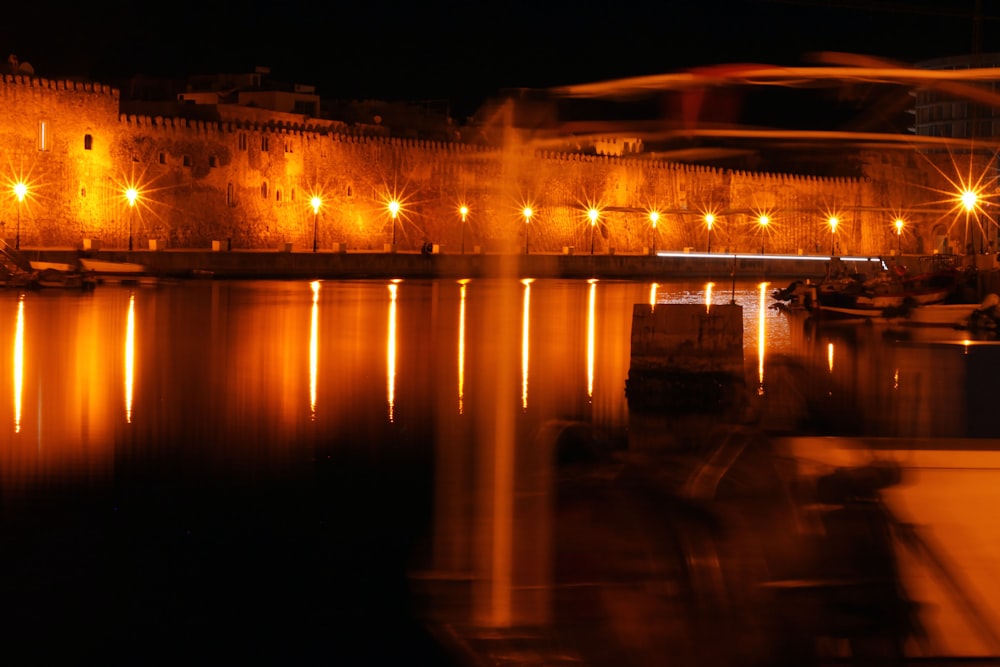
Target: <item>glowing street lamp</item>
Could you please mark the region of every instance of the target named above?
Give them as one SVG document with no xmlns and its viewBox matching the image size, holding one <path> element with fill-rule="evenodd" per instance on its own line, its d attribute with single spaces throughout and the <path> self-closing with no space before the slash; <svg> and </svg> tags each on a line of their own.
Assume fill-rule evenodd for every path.
<svg viewBox="0 0 1000 667">
<path fill-rule="evenodd" d="M 901 236 L 903 228 L 905 223 L 902 219 L 897 218 L 894 224 L 896 229 L 897 235 L 897 257 L 901 255 Z"/>
<path fill-rule="evenodd" d="M 125 197 L 129 205 L 129 244 L 128 242 L 129 251 L 133 251 L 133 224 L 135 203 L 139 195 L 138 190 L 134 187 L 128 187 L 125 192 Z"/>
<path fill-rule="evenodd" d="M 768 215 L 761 215 L 758 220 L 760 226 L 761 234 L 761 254 L 764 255 L 765 253 L 765 232 L 768 225 L 770 221 Z"/>
<path fill-rule="evenodd" d="M 317 234 L 318 230 L 318 214 L 322 204 L 322 199 L 318 195 L 313 197 L 309 200 L 314 213 L 314 229 L 313 252 L 317 252 L 318 246 L 318 238 Z"/>
<path fill-rule="evenodd" d="M 660 217 L 659 212 L 654 210 L 649 213 L 649 217 L 651 224 L 651 250 L 654 255 L 656 252 L 656 238 L 657 224 Z"/>
<path fill-rule="evenodd" d="M 707 213 L 704 217 L 707 229 L 707 253 L 711 253 L 711 234 L 713 225 L 715 221 L 715 217 L 712 213 Z"/>
<path fill-rule="evenodd" d="M 392 219 L 392 249 L 395 250 L 396 242 L 396 220 L 400 211 L 401 207 L 400 203 L 394 199 L 388 202 L 387 207 Z"/>
<path fill-rule="evenodd" d="M 529 239 L 530 221 L 533 214 L 533 209 L 530 207 L 525 207 L 522 212 L 525 220 L 525 255 L 529 254 Z"/>
<path fill-rule="evenodd" d="M 975 207 L 978 199 L 976 192 L 971 190 L 965 190 L 960 197 L 962 204 L 967 212 L 971 212 Z"/>
<path fill-rule="evenodd" d="M 828 221 L 830 226 L 831 234 L 831 257 L 835 256 L 836 253 L 835 234 L 839 221 L 837 217 L 831 216 Z"/>
<path fill-rule="evenodd" d="M 19 250 L 20 240 L 20 232 L 21 210 L 23 202 L 28 190 L 27 186 L 24 182 L 18 181 L 13 185 L 13 192 L 18 202 L 17 227 L 16 233 L 15 248 Z"/>
<path fill-rule="evenodd" d="M 459 209 L 459 213 L 461 217 L 461 254 L 464 254 L 464 249 L 465 247 L 464 242 L 466 221 L 469 210 L 468 206 L 462 204 Z"/>
<path fill-rule="evenodd" d="M 595 233 L 597 222 L 599 218 L 599 211 L 595 208 L 590 208 L 588 211 L 588 216 L 591 222 L 592 233 L 591 234 L 591 255 L 595 254 L 594 253 Z"/>
</svg>

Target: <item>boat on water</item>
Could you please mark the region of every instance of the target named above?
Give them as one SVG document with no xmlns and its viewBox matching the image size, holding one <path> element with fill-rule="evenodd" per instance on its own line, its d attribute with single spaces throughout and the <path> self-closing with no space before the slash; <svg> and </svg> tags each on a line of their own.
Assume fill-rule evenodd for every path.
<svg viewBox="0 0 1000 667">
<path fill-rule="evenodd" d="M 772 294 L 779 309 L 791 311 L 807 311 L 817 316 L 833 319 L 865 319 L 902 317 L 923 307 L 954 303 L 959 299 L 967 278 L 956 260 L 950 256 L 938 255 L 918 260 L 914 272 L 899 264 L 890 266 L 882 260 L 880 269 L 874 276 L 848 271 L 843 263 L 833 257 L 826 278 L 815 282 L 810 279 L 795 281 Z M 979 304 L 963 304 L 974 310 Z M 950 317 L 946 312 L 941 317 Z"/>
<path fill-rule="evenodd" d="M 57 288 L 87 290 L 93 289 L 97 282 L 93 278 L 82 273 L 73 265 L 66 263 L 31 261 L 27 270 L 21 269 L 14 271 L 7 271 L 0 282 L 3 286 L 23 290 L 35 290 L 45 288 Z"/>
<path fill-rule="evenodd" d="M 148 273 L 147 267 L 141 264 L 128 262 L 120 262 L 82 257 L 79 261 L 84 274 L 92 277 L 100 283 L 105 284 L 156 284 L 158 279 Z"/>
<path fill-rule="evenodd" d="M 145 274 L 147 271 L 145 266 L 137 263 L 119 262 L 89 258 L 80 258 L 80 263 L 84 271 L 106 274 L 131 275 Z"/>
</svg>

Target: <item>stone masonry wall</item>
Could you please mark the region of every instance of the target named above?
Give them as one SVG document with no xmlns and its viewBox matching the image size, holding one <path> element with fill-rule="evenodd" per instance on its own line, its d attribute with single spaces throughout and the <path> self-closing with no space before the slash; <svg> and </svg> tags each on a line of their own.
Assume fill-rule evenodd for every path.
<svg viewBox="0 0 1000 667">
<path fill-rule="evenodd" d="M 653 245 L 659 250 L 706 249 L 710 239 L 703 215 L 710 211 L 718 218 L 710 236 L 713 251 L 827 253 L 835 239 L 839 252 L 878 254 L 894 247 L 895 235 L 879 208 L 886 188 L 882 182 L 726 171 L 637 159 L 551 152 L 523 144 L 501 149 L 465 144 L 354 136 L 318 126 L 293 126 L 277 122 L 207 122 L 170 118 L 118 115 L 118 92 L 105 86 L 7 75 L 0 83 L 0 147 L 8 185 L 23 177 L 30 185 L 28 200 L 19 207 L 13 197 L 0 197 L 1 235 L 10 240 L 19 210 L 21 245 L 79 246 L 83 238 L 99 238 L 105 247 L 127 247 L 130 230 L 139 249 L 150 239 L 165 239 L 170 247 L 209 247 L 213 240 L 229 240 L 234 248 L 274 248 L 289 242 L 299 249 L 311 248 L 314 234 L 321 250 L 343 242 L 350 248 L 380 250 L 395 237 L 399 249 L 419 249 L 426 241 L 440 244 L 446 253 L 479 246 L 485 251 L 538 252 L 573 246 L 577 252 L 640 252 Z M 131 210 L 123 194 L 130 184 L 141 191 L 136 207 Z M 395 196 L 403 205 L 397 220 L 391 218 L 386 203 Z M 842 221 L 833 239 L 826 219 L 835 214 Z M 591 204 L 602 210 L 595 226 L 585 214 Z M 313 194 L 323 198 L 318 216 L 309 205 Z M 649 218 L 652 208 L 662 213 L 654 231 Z M 527 225 L 521 211 L 527 205 L 535 211 Z M 464 224 L 458 210 L 463 203 L 471 209 Z M 771 218 L 767 229 L 757 222 L 762 214 Z M 42 122 L 45 126 L 45 146 L 40 146 Z"/>
</svg>

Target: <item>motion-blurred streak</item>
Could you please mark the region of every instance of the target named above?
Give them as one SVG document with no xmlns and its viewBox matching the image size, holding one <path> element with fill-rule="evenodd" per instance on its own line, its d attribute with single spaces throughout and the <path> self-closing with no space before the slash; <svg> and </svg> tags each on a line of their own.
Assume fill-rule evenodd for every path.
<svg viewBox="0 0 1000 667">
<path fill-rule="evenodd" d="M 996 68 L 973 68 L 957 70 L 935 70 L 904 66 L 847 66 L 793 67 L 737 63 L 694 68 L 684 72 L 642 76 L 560 87 L 551 90 L 557 97 L 627 99 L 658 91 L 695 89 L 740 85 L 794 87 L 811 87 L 836 86 L 846 82 L 863 82 L 925 87 L 930 84 L 970 81 L 994 81 L 999 77 Z"/>
</svg>

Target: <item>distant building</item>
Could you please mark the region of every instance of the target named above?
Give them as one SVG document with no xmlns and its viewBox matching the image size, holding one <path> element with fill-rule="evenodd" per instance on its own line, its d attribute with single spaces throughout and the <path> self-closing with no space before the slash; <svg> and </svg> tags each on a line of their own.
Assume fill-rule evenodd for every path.
<svg viewBox="0 0 1000 667">
<path fill-rule="evenodd" d="M 952 93 L 948 89 L 960 89 L 959 87 L 977 87 L 995 94 L 1000 93 L 1000 53 L 991 53 L 948 57 L 918 62 L 916 67 L 934 70 L 984 68 L 997 68 L 997 80 L 991 81 L 922 88 L 915 91 L 914 122 L 910 130 L 918 136 L 959 138 L 1000 137 L 1000 106 L 987 105 L 971 101 L 968 96 Z"/>
<path fill-rule="evenodd" d="M 594 152 L 598 155 L 605 155 L 621 157 L 643 152 L 643 142 L 641 138 L 635 137 L 602 137 L 593 139 L 593 144 Z"/>
</svg>

